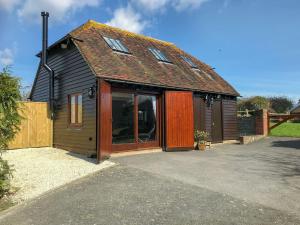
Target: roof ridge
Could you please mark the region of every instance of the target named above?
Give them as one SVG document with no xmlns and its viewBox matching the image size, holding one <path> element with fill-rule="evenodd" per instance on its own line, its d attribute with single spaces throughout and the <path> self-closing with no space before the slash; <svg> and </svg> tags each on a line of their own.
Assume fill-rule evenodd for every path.
<svg viewBox="0 0 300 225">
<path fill-rule="evenodd" d="M 175 46 L 175 44 L 173 43 L 161 40 L 148 36 L 141 34 L 136 33 L 119 28 L 115 27 L 105 24 L 92 20 L 88 20 L 87 22 L 77 28 L 73 30 L 68 34 L 72 35 L 76 35 L 82 31 L 88 29 L 92 27 L 94 28 L 98 28 L 111 30 L 119 32 L 123 34 L 131 37 L 135 37 L 152 41 L 161 43 L 162 44 L 170 46 Z"/>
</svg>

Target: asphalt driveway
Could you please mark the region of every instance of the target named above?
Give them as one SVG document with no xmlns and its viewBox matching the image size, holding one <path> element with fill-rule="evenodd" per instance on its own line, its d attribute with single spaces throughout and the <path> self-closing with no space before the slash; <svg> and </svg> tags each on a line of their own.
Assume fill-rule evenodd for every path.
<svg viewBox="0 0 300 225">
<path fill-rule="evenodd" d="M 201 152 L 193 151 L 189 152 L 155 153 L 113 159 L 120 164 L 72 183 L 49 193 L 35 200 L 0 214 L 0 224 L 8 225 L 13 224 L 23 225 L 32 224 L 82 224 L 86 225 L 93 224 L 184 224 L 261 224 L 300 224 L 300 187 L 299 183 L 300 175 L 300 139 L 270 138 L 247 146 L 231 145 L 216 146 L 212 151 Z"/>
</svg>

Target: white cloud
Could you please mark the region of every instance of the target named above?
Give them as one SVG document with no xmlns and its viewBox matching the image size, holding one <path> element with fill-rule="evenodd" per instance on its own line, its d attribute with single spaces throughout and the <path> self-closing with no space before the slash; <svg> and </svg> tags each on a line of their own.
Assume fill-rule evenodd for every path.
<svg viewBox="0 0 300 225">
<path fill-rule="evenodd" d="M 13 64 L 14 60 L 14 50 L 8 48 L 4 48 L 6 49 L 0 50 L 0 64 L 4 66 L 8 66 Z"/>
<path fill-rule="evenodd" d="M 100 4 L 101 0 L 46 0 L 24 0 L 23 4 L 18 8 L 17 12 L 20 20 L 33 21 L 40 21 L 40 11 L 49 11 L 52 21 L 63 21 L 67 18 L 73 13 L 85 7 L 95 7 Z"/>
<path fill-rule="evenodd" d="M 195 9 L 200 7 L 204 3 L 210 1 L 208 0 L 177 0 L 175 1 L 174 1 L 173 5 L 176 10 L 181 11 L 187 9 Z"/>
<path fill-rule="evenodd" d="M 142 7 L 143 7 L 148 10 L 153 11 L 159 10 L 163 10 L 166 5 L 171 1 L 169 0 L 133 0 L 132 3 L 135 3 Z"/>
<path fill-rule="evenodd" d="M 204 3 L 209 1 L 211 0 L 133 0 L 132 3 L 134 3 L 140 6 L 144 9 L 150 10 L 153 11 L 163 10 L 167 7 L 170 6 L 174 7 L 177 11 L 182 11 L 186 9 L 194 9 L 198 8 Z"/>
<path fill-rule="evenodd" d="M 125 8 L 119 8 L 115 10 L 113 14 L 113 18 L 105 24 L 111 25 L 109 26 L 119 27 L 119 28 L 138 33 L 140 33 L 143 31 L 147 24 L 147 22 L 142 20 L 141 15 L 133 10 L 131 6 L 129 5 Z"/>
<path fill-rule="evenodd" d="M 0 0 L 0 10 L 2 9 L 8 11 L 12 11 L 20 2 L 20 0 Z"/>
</svg>

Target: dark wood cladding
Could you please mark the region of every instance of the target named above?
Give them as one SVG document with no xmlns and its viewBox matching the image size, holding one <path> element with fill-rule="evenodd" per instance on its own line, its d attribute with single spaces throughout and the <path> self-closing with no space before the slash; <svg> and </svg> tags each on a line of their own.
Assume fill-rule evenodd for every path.
<svg viewBox="0 0 300 225">
<path fill-rule="evenodd" d="M 194 134 L 193 107 L 193 93 L 185 91 L 165 91 L 165 99 L 166 133 L 166 144 L 167 150 L 174 149 L 183 149 L 185 148 L 192 149 L 194 144 L 194 139 L 193 132 Z"/>
<path fill-rule="evenodd" d="M 209 135 L 208 140 L 211 141 L 212 139 L 211 135 L 212 131 L 212 107 L 210 106 L 205 106 L 205 131 L 209 133 Z"/>
<path fill-rule="evenodd" d="M 99 96 L 98 100 L 99 110 L 99 119 L 98 117 L 99 125 L 99 136 L 100 134 L 99 143 L 99 150 L 98 157 L 100 154 L 100 159 L 104 159 L 109 157 L 111 153 L 112 149 L 112 98 L 111 85 L 105 81 L 101 80 L 99 83 Z"/>
<path fill-rule="evenodd" d="M 195 130 L 199 130 L 204 131 L 205 129 L 205 107 L 206 107 L 204 99 L 199 96 L 194 96 L 194 100 L 193 98 L 194 104 L 194 128 Z"/>
<path fill-rule="evenodd" d="M 89 88 L 96 85 L 96 79 L 85 61 L 75 46 L 69 46 L 69 49 L 54 49 L 49 52 L 48 64 L 54 69 L 56 78 L 55 81 L 55 88 L 56 110 L 54 125 L 54 146 L 80 153 L 88 155 L 95 154 L 96 152 L 96 98 L 89 99 L 88 92 Z M 78 128 L 70 126 L 68 111 L 68 95 L 75 93 L 82 93 L 83 109 L 83 120 L 82 126 Z M 47 102 L 48 100 L 49 86 L 49 77 L 47 72 L 39 66 L 34 86 L 31 97 L 33 101 L 40 101 Z"/>
<path fill-rule="evenodd" d="M 219 143 L 223 141 L 222 115 L 222 104 L 221 100 L 217 100 L 216 102 L 215 100 L 212 106 L 212 134 L 211 132 L 212 142 L 215 143 Z"/>
<path fill-rule="evenodd" d="M 223 139 L 226 140 L 236 140 L 238 137 L 237 115 L 237 102 L 234 100 L 224 100 L 222 101 L 223 113 Z"/>
</svg>

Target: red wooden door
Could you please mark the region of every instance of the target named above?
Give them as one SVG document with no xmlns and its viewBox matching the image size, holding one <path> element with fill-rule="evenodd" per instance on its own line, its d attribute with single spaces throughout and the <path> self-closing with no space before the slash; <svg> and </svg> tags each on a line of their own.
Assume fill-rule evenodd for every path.
<svg viewBox="0 0 300 225">
<path fill-rule="evenodd" d="M 112 104 L 111 85 L 108 83 L 104 81 L 100 81 L 98 96 L 98 109 L 99 113 L 98 120 L 98 127 L 100 138 L 99 136 L 98 151 L 98 160 L 100 159 L 104 159 L 110 156 L 110 155 L 112 148 Z"/>
<path fill-rule="evenodd" d="M 185 91 L 165 91 L 165 110 L 166 132 L 166 146 L 168 150 L 173 149 L 192 149 L 194 144 L 194 127 L 193 104 L 193 93 Z"/>
</svg>

